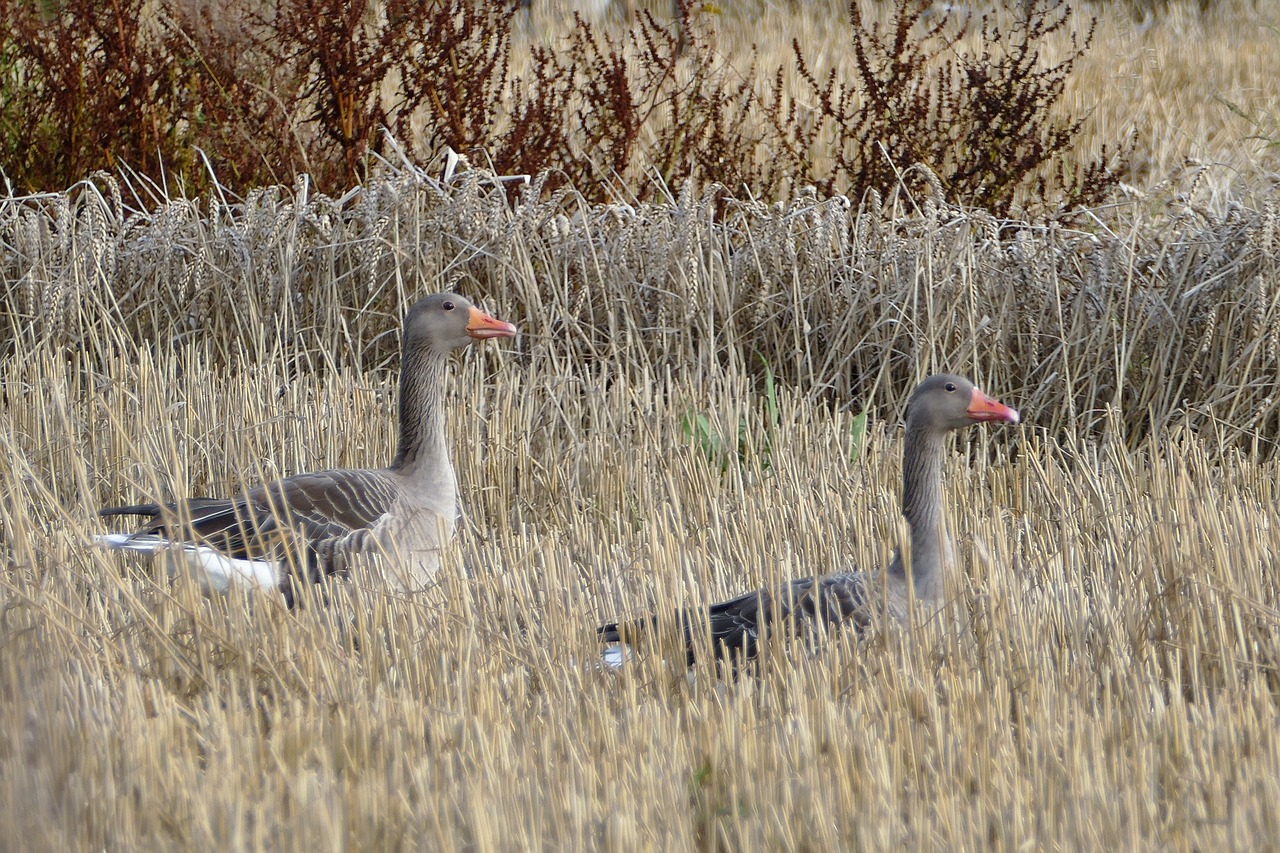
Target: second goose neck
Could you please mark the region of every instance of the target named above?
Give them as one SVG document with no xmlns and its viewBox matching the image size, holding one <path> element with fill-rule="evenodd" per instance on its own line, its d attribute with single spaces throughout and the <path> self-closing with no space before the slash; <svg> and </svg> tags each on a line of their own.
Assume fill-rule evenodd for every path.
<svg viewBox="0 0 1280 853">
<path fill-rule="evenodd" d="M 926 599 L 941 598 L 943 566 L 951 560 L 951 546 L 946 524 L 942 482 L 945 457 L 945 433 L 908 421 L 903 453 L 902 512 L 910 527 L 911 575 L 916 597 Z M 890 573 L 906 581 L 906 572 L 901 550 L 890 565 Z"/>
</svg>

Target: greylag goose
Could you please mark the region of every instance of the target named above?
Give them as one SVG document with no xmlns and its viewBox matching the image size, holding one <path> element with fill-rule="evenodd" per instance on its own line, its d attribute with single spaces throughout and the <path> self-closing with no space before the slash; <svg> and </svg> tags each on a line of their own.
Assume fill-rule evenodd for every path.
<svg viewBox="0 0 1280 853">
<path fill-rule="evenodd" d="M 682 632 L 687 664 L 693 665 L 699 638 L 709 634 L 715 657 L 748 661 L 756 655 L 759 638 L 769 631 L 795 632 L 800 637 L 815 638 L 821 628 L 831 629 L 849 623 L 859 632 L 870 623 L 881 587 L 887 590 L 886 608 L 890 619 L 904 619 L 913 595 L 920 605 L 937 607 L 943 597 L 943 578 L 955 559 L 946 525 L 942 485 L 946 433 L 975 424 L 991 422 L 1018 424 L 1019 412 L 988 397 L 966 379 L 952 375 L 932 375 L 915 389 L 908 405 L 903 461 L 902 511 L 910 529 L 910 575 L 900 550 L 895 555 L 882 578 L 876 573 L 850 571 L 804 578 L 773 588 L 765 588 L 701 609 L 677 612 L 675 621 Z M 641 639 L 658 625 L 657 617 L 651 616 L 629 623 L 604 625 L 598 631 L 605 648 L 604 661 L 617 667 L 628 657 L 624 645 Z"/>
<path fill-rule="evenodd" d="M 446 441 L 443 392 L 448 354 L 476 340 L 515 336 L 516 326 L 493 318 L 457 294 L 443 293 L 426 297 L 412 306 L 404 319 L 399 400 L 399 442 L 393 461 L 385 468 L 339 469 L 293 475 L 246 491 L 233 498 L 194 498 L 177 505 L 147 504 L 104 508 L 100 516 L 140 516 L 147 519 L 136 533 L 119 533 L 96 537 L 99 544 L 115 549 L 167 554 L 171 571 L 183 567 L 198 579 L 207 592 L 224 592 L 232 586 L 278 590 L 292 605 L 297 579 L 317 581 L 329 575 L 349 573 L 356 565 L 376 565 L 388 587 L 407 591 L 424 585 L 440 566 L 440 548 L 450 540 L 458 513 L 456 481 Z"/>
</svg>

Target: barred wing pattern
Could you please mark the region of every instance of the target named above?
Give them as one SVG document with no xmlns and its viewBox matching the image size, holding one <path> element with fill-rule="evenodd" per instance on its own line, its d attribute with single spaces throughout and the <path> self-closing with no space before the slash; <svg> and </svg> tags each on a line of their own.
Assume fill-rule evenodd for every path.
<svg viewBox="0 0 1280 853">
<path fill-rule="evenodd" d="M 103 509 L 103 516 L 136 515 L 149 518 L 135 535 L 202 542 L 233 559 L 291 560 L 313 580 L 345 570 L 345 553 L 362 549 L 370 529 L 392 509 L 399 489 L 389 471 L 374 469 L 339 469 L 296 475 L 253 488 L 235 499 L 195 498 L 178 505 L 147 504 Z"/>
<path fill-rule="evenodd" d="M 861 572 L 847 572 L 799 579 L 772 589 L 762 589 L 701 609 L 678 611 L 676 621 L 683 635 L 687 665 L 695 663 L 699 638 L 709 632 L 713 651 L 716 659 L 747 660 L 755 658 L 762 635 L 780 632 L 815 642 L 823 630 L 837 629 L 849 624 L 860 633 L 871 621 L 867 575 Z M 599 629 L 600 639 L 606 643 L 631 643 L 658 628 L 657 616 L 638 622 L 609 624 Z"/>
</svg>

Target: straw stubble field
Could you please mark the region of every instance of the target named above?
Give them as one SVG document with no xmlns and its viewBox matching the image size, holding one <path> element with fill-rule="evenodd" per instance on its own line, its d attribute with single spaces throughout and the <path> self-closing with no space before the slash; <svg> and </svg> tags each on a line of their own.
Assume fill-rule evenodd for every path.
<svg viewBox="0 0 1280 853">
<path fill-rule="evenodd" d="M 326 199 L 303 181 L 236 200 L 167 198 L 147 212 L 128 209 L 129 188 L 101 175 L 67 193 L 0 201 L 1 368 L 0 847 L 19 849 L 752 849 L 979 848 L 1266 849 L 1280 839 L 1280 593 L 1277 589 L 1280 312 L 1280 226 L 1264 141 L 1245 139 L 1215 112 L 1212 88 L 1267 115 L 1274 102 L 1254 83 L 1275 55 L 1253 4 L 1235 3 L 1240 22 L 1173 9 L 1142 30 L 1103 20 L 1098 49 L 1068 92 L 1107 92 L 1089 121 L 1104 142 L 1137 125 L 1142 190 L 1106 209 L 1044 223 L 1010 222 L 889 187 L 881 199 L 730 201 L 687 184 L 663 204 L 590 206 L 570 192 L 512 200 L 474 172 L 447 186 L 407 166 L 379 166 L 363 191 Z M 437 589 L 398 598 L 355 580 L 334 584 L 292 612 L 250 595 L 210 600 L 146 562 L 93 549 L 99 505 L 160 496 L 218 494 L 283 473 L 384 462 L 392 453 L 397 319 L 414 297 L 448 286 L 523 327 L 519 342 L 467 351 L 450 377 L 450 428 L 468 522 Z M 941 615 L 810 650 L 771 646 L 755 675 L 727 681 L 647 655 L 615 674 L 596 668 L 595 625 L 619 616 L 713 599 L 789 576 L 885 563 L 904 530 L 897 513 L 902 399 L 927 371 L 962 371 L 1024 414 L 1025 423 L 957 439 L 946 486 L 964 568 Z M 698 414 L 726 441 L 718 452 L 683 426 Z M 764 403 L 764 365 L 779 384 L 776 418 Z M 1190 154 L 1221 165 L 1179 165 Z"/>
<path fill-rule="evenodd" d="M 784 392 L 772 431 L 768 468 L 753 456 L 724 468 L 681 434 L 681 414 L 698 409 L 730 424 L 754 406 L 750 383 L 726 377 L 698 386 L 656 375 L 602 374 L 590 383 L 494 352 L 470 354 L 453 375 L 450 425 L 470 522 L 451 569 L 436 590 L 401 598 L 346 582 L 292 613 L 261 600 L 201 598 L 190 583 L 167 584 L 146 565 L 89 547 L 99 497 L 215 491 L 235 486 L 238 470 L 260 475 L 383 458 L 390 451 L 391 383 L 345 372 L 291 378 L 282 365 L 213 369 L 174 357 L 109 360 L 94 367 L 34 353 L 6 362 L 4 526 L 3 787 L 9 846 L 25 848 L 635 848 L 826 849 L 869 847 L 1252 847 L 1278 835 L 1276 552 L 1280 544 L 1276 463 L 1255 463 L 1186 434 L 1131 451 L 1110 443 L 1064 448 L 1042 439 L 1033 410 L 1016 434 L 957 447 L 947 490 L 966 565 L 951 606 L 935 619 L 811 653 L 782 647 L 765 656 L 759 676 L 719 683 L 708 668 L 685 675 L 649 657 L 615 674 L 594 668 L 593 625 L 608 616 L 727 594 L 769 580 L 845 564 L 882 565 L 901 530 L 895 519 L 900 431 L 891 417 L 874 423 L 855 458 L 850 451 L 851 417 Z"/>
</svg>

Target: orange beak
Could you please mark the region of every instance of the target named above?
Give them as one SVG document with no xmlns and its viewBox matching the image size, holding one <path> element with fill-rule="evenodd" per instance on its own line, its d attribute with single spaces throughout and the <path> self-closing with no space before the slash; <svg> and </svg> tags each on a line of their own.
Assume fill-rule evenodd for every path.
<svg viewBox="0 0 1280 853">
<path fill-rule="evenodd" d="M 466 332 L 471 338 L 481 340 L 493 338 L 514 337 L 517 333 L 517 329 L 513 324 L 501 321 L 487 314 L 472 305 Z"/>
<path fill-rule="evenodd" d="M 1020 419 L 1018 411 L 990 398 L 976 387 L 972 393 L 971 401 L 967 411 L 968 417 L 972 420 L 980 422 L 1003 422 L 1016 425 Z"/>
</svg>

